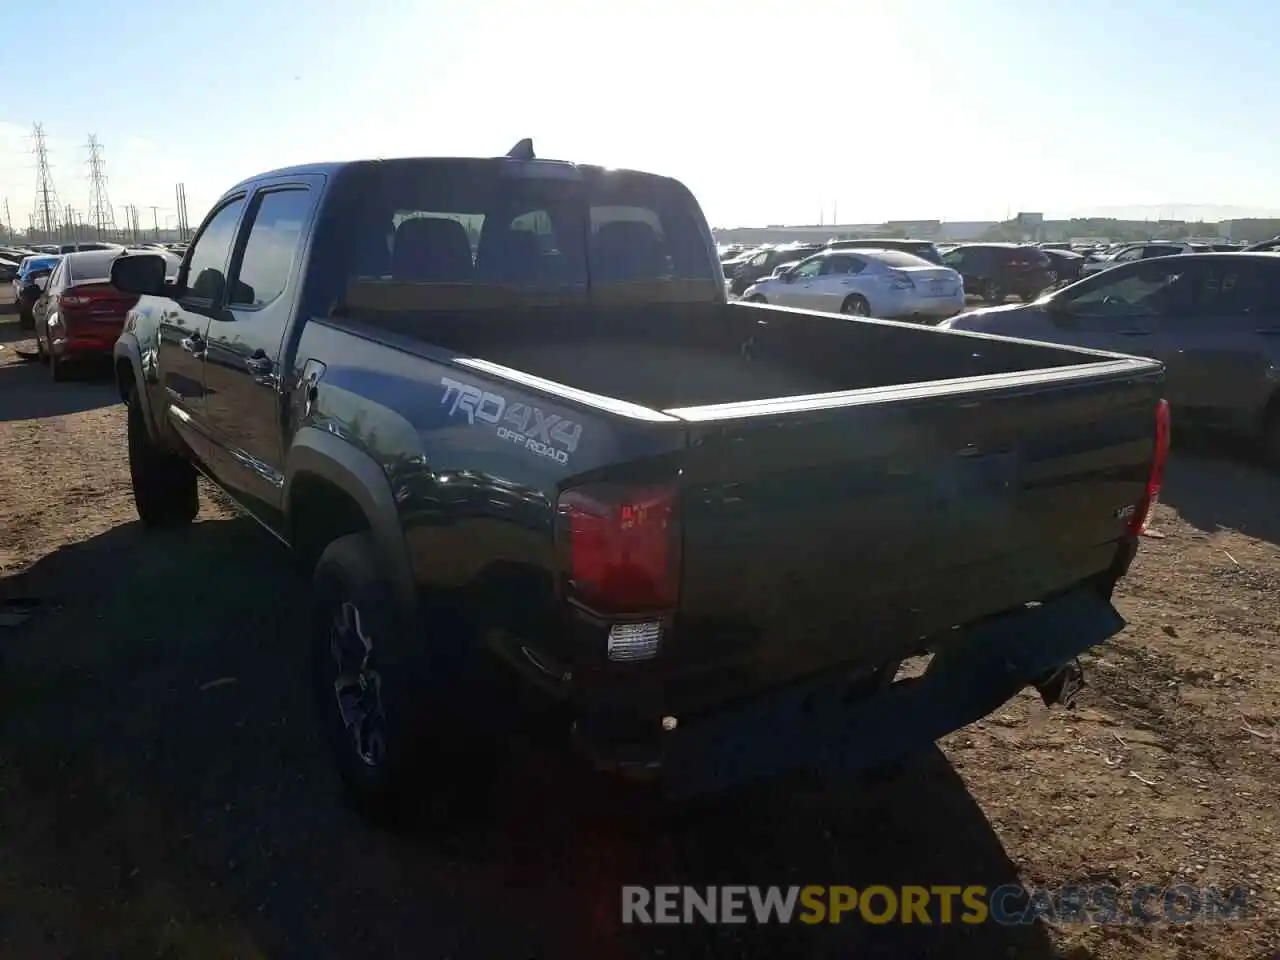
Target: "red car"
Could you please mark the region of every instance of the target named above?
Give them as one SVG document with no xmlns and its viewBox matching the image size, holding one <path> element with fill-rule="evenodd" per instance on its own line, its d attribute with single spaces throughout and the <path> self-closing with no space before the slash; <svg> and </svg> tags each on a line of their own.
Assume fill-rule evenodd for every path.
<svg viewBox="0 0 1280 960">
<path fill-rule="evenodd" d="M 37 346 L 41 361 L 47 363 L 55 380 L 64 380 L 77 362 L 109 359 L 127 313 L 137 301 L 137 297 L 117 291 L 110 283 L 111 264 L 125 251 L 117 249 L 74 252 L 63 256 L 46 283 L 43 292 L 32 308 Z M 179 261 L 170 255 L 172 272 L 176 274 Z"/>
</svg>

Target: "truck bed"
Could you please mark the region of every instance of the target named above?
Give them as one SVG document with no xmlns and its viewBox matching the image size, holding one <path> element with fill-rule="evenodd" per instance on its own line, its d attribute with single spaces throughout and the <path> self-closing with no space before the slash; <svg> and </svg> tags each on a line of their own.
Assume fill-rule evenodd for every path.
<svg viewBox="0 0 1280 960">
<path fill-rule="evenodd" d="M 1076 351 L 996 340 L 984 341 L 952 336 L 924 327 L 851 320 L 836 316 L 739 303 L 683 304 L 629 308 L 532 310 L 518 317 L 481 312 L 434 317 L 428 322 L 403 320 L 400 332 L 413 333 L 458 353 L 480 358 L 582 390 L 660 410 L 818 394 L 1075 365 L 1089 360 Z"/>
</svg>

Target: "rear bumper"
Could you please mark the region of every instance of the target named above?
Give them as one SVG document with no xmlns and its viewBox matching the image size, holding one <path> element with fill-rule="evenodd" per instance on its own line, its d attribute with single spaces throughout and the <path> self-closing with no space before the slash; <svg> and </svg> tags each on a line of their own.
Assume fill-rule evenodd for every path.
<svg viewBox="0 0 1280 960">
<path fill-rule="evenodd" d="M 927 748 L 939 738 L 985 716 L 1045 674 L 1115 635 L 1125 624 L 1103 591 L 1089 584 L 1037 606 L 1018 610 L 967 628 L 963 639 L 934 657 L 923 676 L 886 685 L 877 692 L 851 699 L 847 677 L 827 677 L 783 689 L 716 713 L 663 732 L 658 718 L 648 727 L 653 733 L 642 742 L 610 740 L 607 724 L 578 722 L 575 745 L 599 768 L 636 775 L 660 776 L 666 796 L 676 799 L 721 791 L 741 784 L 791 772 L 810 770 L 843 777 Z M 1122 569 L 1132 557 L 1131 551 L 1118 565 Z"/>
<path fill-rule="evenodd" d="M 50 349 L 60 357 L 95 358 L 99 357 L 108 358 L 112 356 L 115 344 L 124 324 L 95 324 L 91 327 L 70 329 L 60 325 L 50 325 Z"/>
</svg>

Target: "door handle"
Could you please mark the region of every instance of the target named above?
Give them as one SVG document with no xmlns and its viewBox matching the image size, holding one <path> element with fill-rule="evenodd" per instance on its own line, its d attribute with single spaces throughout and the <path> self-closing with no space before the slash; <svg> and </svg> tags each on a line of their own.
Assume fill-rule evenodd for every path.
<svg viewBox="0 0 1280 960">
<path fill-rule="evenodd" d="M 1261 335 L 1267 335 L 1276 336 L 1280 335 L 1280 326 L 1274 326 L 1272 327 L 1265 327 L 1256 329 L 1254 333 Z"/>
<path fill-rule="evenodd" d="M 274 372 L 275 362 L 264 353 L 260 351 L 245 359 L 245 366 L 252 375 L 255 384 L 272 388 L 277 388 L 279 384 L 279 376 Z"/>
<path fill-rule="evenodd" d="M 197 333 L 181 340 L 181 346 L 184 351 L 198 358 L 203 357 L 205 352 L 205 340 Z"/>
<path fill-rule="evenodd" d="M 245 360 L 246 367 L 253 375 L 262 376 L 271 373 L 274 367 L 272 359 L 263 354 L 254 354 Z"/>
</svg>

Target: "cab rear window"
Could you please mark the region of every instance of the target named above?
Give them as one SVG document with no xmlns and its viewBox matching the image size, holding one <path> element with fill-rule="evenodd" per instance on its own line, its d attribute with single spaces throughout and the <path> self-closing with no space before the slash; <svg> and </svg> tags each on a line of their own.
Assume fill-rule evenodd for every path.
<svg viewBox="0 0 1280 960">
<path fill-rule="evenodd" d="M 704 234 L 701 213 L 691 195 L 681 186 L 664 178 L 564 165 L 492 161 L 407 160 L 356 166 L 336 184 L 321 221 L 320 255 L 327 261 L 324 272 L 347 285 L 389 283 L 419 287 L 499 287 L 570 294 L 616 283 L 655 285 L 676 281 L 715 281 L 718 287 L 719 264 Z M 414 302 L 424 303 L 420 290 Z"/>
</svg>

